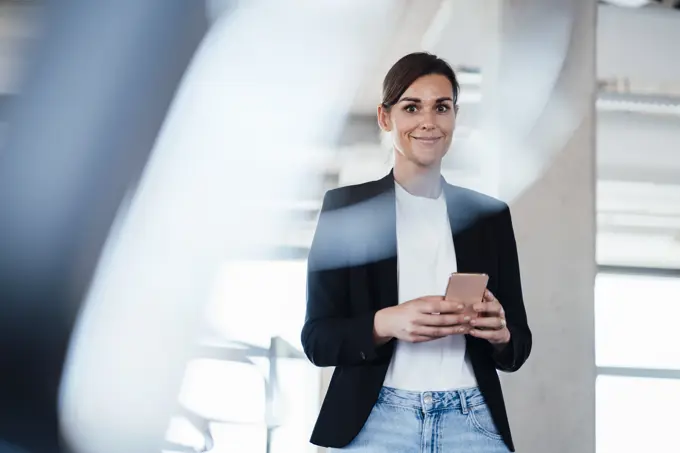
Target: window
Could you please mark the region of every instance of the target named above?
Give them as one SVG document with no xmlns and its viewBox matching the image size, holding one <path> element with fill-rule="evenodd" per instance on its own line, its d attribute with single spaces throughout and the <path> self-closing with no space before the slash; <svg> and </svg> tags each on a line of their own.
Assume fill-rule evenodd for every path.
<svg viewBox="0 0 680 453">
<path fill-rule="evenodd" d="M 596 389 L 597 453 L 677 452 L 677 409 L 680 405 L 680 379 L 659 379 L 600 375 L 597 379 Z"/>
<path fill-rule="evenodd" d="M 676 450 L 675 413 L 680 403 L 680 356 L 676 337 L 677 321 L 680 317 L 680 274 L 673 276 L 671 271 L 659 276 L 649 272 L 637 273 L 621 272 L 599 274 L 595 284 L 596 358 L 598 373 L 596 385 L 596 432 L 598 453 L 636 453 L 640 451 L 672 451 Z"/>
<path fill-rule="evenodd" d="M 672 332 L 677 331 L 680 318 L 680 278 L 643 275 L 601 274 L 597 277 L 595 291 L 596 347 L 596 364 L 601 367 L 621 367 L 671 369 L 680 370 L 680 353 L 677 340 L 673 336 Z"/>
</svg>

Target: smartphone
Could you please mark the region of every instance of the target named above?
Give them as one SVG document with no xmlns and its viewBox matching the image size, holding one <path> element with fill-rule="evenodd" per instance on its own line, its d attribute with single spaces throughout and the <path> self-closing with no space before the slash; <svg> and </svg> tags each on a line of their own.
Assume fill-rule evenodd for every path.
<svg viewBox="0 0 680 453">
<path fill-rule="evenodd" d="M 486 290 L 489 279 L 488 274 L 466 273 L 454 273 L 450 275 L 445 294 L 445 299 L 456 300 L 460 300 L 465 307 L 464 313 L 472 318 L 478 315 L 473 309 L 473 305 L 482 301 Z"/>
</svg>

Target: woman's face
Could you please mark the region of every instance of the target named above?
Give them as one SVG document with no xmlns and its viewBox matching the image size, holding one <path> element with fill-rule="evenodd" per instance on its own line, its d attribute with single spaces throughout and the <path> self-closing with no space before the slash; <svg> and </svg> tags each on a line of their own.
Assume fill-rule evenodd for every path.
<svg viewBox="0 0 680 453">
<path fill-rule="evenodd" d="M 382 129 L 391 133 L 398 161 L 405 159 L 420 167 L 428 167 L 434 165 L 438 166 L 450 147 L 455 126 L 457 106 L 453 104 L 453 89 L 451 83 L 444 75 L 432 74 L 418 78 L 403 94 L 397 103 L 388 110 L 381 105 L 378 108 L 378 120 Z"/>
</svg>

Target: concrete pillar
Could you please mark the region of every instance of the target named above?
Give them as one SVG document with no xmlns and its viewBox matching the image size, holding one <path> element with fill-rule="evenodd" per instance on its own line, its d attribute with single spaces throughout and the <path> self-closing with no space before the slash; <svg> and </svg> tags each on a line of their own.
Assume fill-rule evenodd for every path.
<svg viewBox="0 0 680 453">
<path fill-rule="evenodd" d="M 596 86 L 595 57 L 596 1 L 571 2 L 560 0 L 505 0 L 495 12 L 497 39 L 490 52 L 489 64 L 483 68 L 486 119 L 483 135 L 493 158 L 487 163 L 488 175 L 495 183 L 496 195 L 510 203 L 519 249 L 526 307 L 534 336 L 534 352 L 525 367 L 517 373 L 502 377 L 517 449 L 521 453 L 592 453 L 595 449 L 595 381 L 593 288 L 595 272 L 595 123 L 594 106 Z"/>
</svg>

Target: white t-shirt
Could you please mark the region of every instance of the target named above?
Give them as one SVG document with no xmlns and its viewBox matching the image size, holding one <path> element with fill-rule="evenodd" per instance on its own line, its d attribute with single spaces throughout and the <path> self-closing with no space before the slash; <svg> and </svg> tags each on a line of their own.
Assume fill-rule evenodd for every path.
<svg viewBox="0 0 680 453">
<path fill-rule="evenodd" d="M 450 274 L 457 270 L 456 257 L 445 198 L 443 193 L 436 199 L 414 196 L 395 182 L 398 265 L 398 285 L 399 303 L 430 295 L 444 295 Z M 394 353 L 384 383 L 388 387 L 414 391 L 440 391 L 476 387 L 477 383 L 466 353 L 466 343 L 463 335 L 453 335 L 439 339 L 420 343 L 413 343 L 397 340 Z"/>
</svg>

